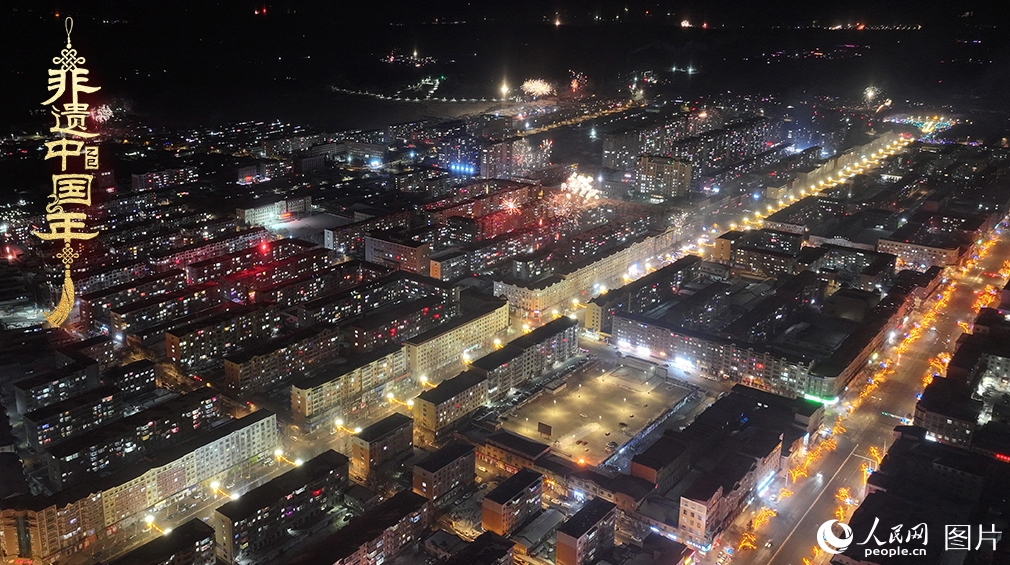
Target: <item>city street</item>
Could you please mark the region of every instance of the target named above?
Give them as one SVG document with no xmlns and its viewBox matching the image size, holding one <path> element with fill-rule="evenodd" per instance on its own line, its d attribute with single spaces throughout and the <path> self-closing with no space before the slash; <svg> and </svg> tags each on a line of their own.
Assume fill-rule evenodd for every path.
<svg viewBox="0 0 1010 565">
<path fill-rule="evenodd" d="M 729 547 L 736 553 L 733 562 L 740 564 L 801 565 L 804 558 L 814 560 L 815 534 L 821 523 L 834 517 L 841 505 L 849 516 L 861 500 L 863 489 L 863 465 L 876 466 L 870 451 L 873 447 L 882 454 L 893 439 L 893 428 L 902 422 L 892 415 L 905 416 L 913 413 L 917 395 L 923 388 L 923 376 L 931 371 L 930 360 L 943 352 L 951 352 L 951 345 L 962 332 L 957 322 L 974 320 L 973 304 L 979 291 L 992 284 L 1002 286 L 1002 280 L 994 281 L 980 273 L 999 271 L 1003 260 L 1010 255 L 1010 237 L 1004 232 L 984 257 L 963 276 L 956 277 L 958 283 L 945 306 L 937 306 L 935 300 L 926 302 L 907 322 L 904 331 L 909 331 L 928 311 L 937 310 L 931 326 L 922 328 L 920 338 L 907 345 L 899 356 L 900 336 L 882 352 L 884 358 L 896 360 L 895 371 L 880 382 L 877 388 L 865 396 L 853 413 L 841 420 L 845 431 L 835 436 L 837 448 L 812 465 L 809 477 L 798 477 L 798 484 L 790 481 L 788 476 L 766 489 L 766 498 L 756 500 L 722 537 L 721 547 Z M 737 550 L 741 535 L 752 515 L 762 504 L 774 508 L 778 515 L 757 531 L 756 550 Z M 854 499 L 851 505 L 842 503 L 834 496 L 842 488 L 848 488 Z M 844 404 L 829 409 L 825 422 L 828 427 L 845 408 Z M 778 494 L 780 486 L 789 489 L 794 494 L 775 503 L 768 499 Z M 860 395 L 855 380 L 844 400 L 850 402 Z M 718 546 L 708 556 L 712 562 L 720 552 Z M 771 549 L 764 546 L 769 540 L 773 543 Z"/>
</svg>

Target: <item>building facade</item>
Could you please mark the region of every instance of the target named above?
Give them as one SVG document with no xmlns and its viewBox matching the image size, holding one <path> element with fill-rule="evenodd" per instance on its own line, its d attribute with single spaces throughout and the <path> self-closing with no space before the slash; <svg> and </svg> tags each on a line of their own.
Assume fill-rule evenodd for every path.
<svg viewBox="0 0 1010 565">
<path fill-rule="evenodd" d="M 394 413 L 369 426 L 351 437 L 351 453 L 350 474 L 356 481 L 364 483 L 369 481 L 377 468 L 411 450 L 413 446 L 413 420 L 409 417 L 398 413 Z"/>
<path fill-rule="evenodd" d="M 543 485 L 543 475 L 530 469 L 523 469 L 486 494 L 482 502 L 482 526 L 486 531 L 490 531 L 507 538 L 517 531 L 522 524 L 535 513 L 542 509 L 541 500 Z"/>
<path fill-rule="evenodd" d="M 426 497 L 436 505 L 450 497 L 461 489 L 465 489 L 474 483 L 475 475 L 475 450 L 473 446 L 461 443 L 450 443 L 413 466 L 413 492 Z"/>
<path fill-rule="evenodd" d="M 342 491 L 348 484 L 348 458 L 332 450 L 328 450 L 314 458 L 231 501 L 217 508 L 212 518 L 216 539 L 217 556 L 226 563 L 242 563 L 261 559 L 265 550 L 276 546 L 289 538 L 287 530 L 302 528 L 323 517 L 340 500 Z"/>
<path fill-rule="evenodd" d="M 556 565 L 587 565 L 596 562 L 604 552 L 613 547 L 617 509 L 616 505 L 598 497 L 589 501 L 573 516 L 557 530 Z"/>
</svg>

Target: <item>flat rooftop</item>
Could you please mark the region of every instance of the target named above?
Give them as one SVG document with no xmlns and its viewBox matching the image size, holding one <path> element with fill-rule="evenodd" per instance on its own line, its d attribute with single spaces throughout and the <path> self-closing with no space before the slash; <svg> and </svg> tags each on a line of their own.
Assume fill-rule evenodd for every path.
<svg viewBox="0 0 1010 565">
<path fill-rule="evenodd" d="M 477 386 L 482 382 L 488 379 L 484 376 L 471 371 L 466 371 L 450 379 L 443 381 L 434 388 L 423 391 L 417 398 L 438 406 L 450 400 L 465 391 Z"/>
<path fill-rule="evenodd" d="M 485 438 L 486 443 L 490 443 L 526 457 L 530 460 L 534 460 L 547 453 L 550 449 L 548 445 L 532 440 L 506 430 L 501 430 Z"/>
<path fill-rule="evenodd" d="M 106 385 L 89 391 L 82 394 L 28 413 L 24 414 L 24 419 L 37 423 L 48 419 L 64 412 L 102 400 L 104 398 L 122 394 L 119 388 L 111 385 Z"/>
<path fill-rule="evenodd" d="M 578 539 L 587 533 L 592 529 L 609 514 L 616 511 L 616 505 L 599 497 L 595 497 L 587 503 L 573 516 L 558 529 L 558 533 L 563 533 L 573 538 Z"/>
<path fill-rule="evenodd" d="M 453 442 L 446 445 L 436 451 L 414 466 L 433 473 L 449 465 L 455 461 L 475 451 L 473 446 L 466 444 L 457 442 Z"/>
<path fill-rule="evenodd" d="M 372 443 L 381 439 L 396 431 L 408 426 L 412 426 L 413 420 L 411 417 L 398 413 L 394 413 L 365 428 L 360 432 L 354 435 L 359 439 L 368 443 Z"/>
<path fill-rule="evenodd" d="M 542 484 L 543 475 L 528 468 L 524 468 L 514 475 L 503 482 L 499 484 L 500 485 L 486 494 L 485 499 L 500 504 L 504 504 L 515 498 L 522 492 L 536 484 Z"/>
</svg>

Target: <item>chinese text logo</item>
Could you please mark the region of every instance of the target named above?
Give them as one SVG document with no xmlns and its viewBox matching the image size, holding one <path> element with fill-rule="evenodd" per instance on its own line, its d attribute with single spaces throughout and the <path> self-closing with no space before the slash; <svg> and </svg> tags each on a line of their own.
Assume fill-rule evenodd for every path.
<svg viewBox="0 0 1010 565">
<path fill-rule="evenodd" d="M 87 120 L 89 116 L 89 105 L 80 100 L 80 94 L 92 94 L 101 88 L 87 85 L 89 71 L 81 66 L 86 62 L 71 45 L 70 36 L 74 21 L 68 17 L 66 21 L 67 45 L 51 62 L 58 67 L 49 69 L 48 89 L 55 93 L 41 105 L 50 106 L 55 123 L 49 132 L 60 135 L 55 140 L 45 142 L 47 149 L 45 159 L 60 159 L 60 174 L 52 174 L 52 190 L 45 210 L 49 231 L 35 231 L 35 235 L 44 241 L 63 240 L 65 246 L 56 254 L 64 266 L 64 282 L 60 300 L 53 312 L 46 313 L 46 320 L 53 326 L 59 326 L 66 320 L 74 304 L 75 293 L 70 267 L 79 254 L 71 244 L 71 240 L 88 240 L 98 236 L 97 232 L 85 232 L 87 215 L 82 209 L 91 205 L 91 188 L 94 175 L 82 171 L 98 170 L 98 145 L 86 145 L 86 141 L 99 134 L 87 131 Z M 62 109 L 53 103 L 62 100 Z M 68 158 L 72 158 L 68 170 Z"/>
</svg>

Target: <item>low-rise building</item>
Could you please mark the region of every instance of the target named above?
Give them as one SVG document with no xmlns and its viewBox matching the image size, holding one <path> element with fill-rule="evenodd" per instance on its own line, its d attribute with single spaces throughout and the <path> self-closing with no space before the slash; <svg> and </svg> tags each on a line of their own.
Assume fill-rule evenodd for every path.
<svg viewBox="0 0 1010 565">
<path fill-rule="evenodd" d="M 221 302 L 216 282 L 209 282 L 190 286 L 178 290 L 162 294 L 110 310 L 111 331 L 118 336 L 122 336 L 155 326 L 171 319 L 187 315 L 216 305 Z"/>
<path fill-rule="evenodd" d="M 106 385 L 23 415 L 24 427 L 29 446 L 37 451 L 79 435 L 122 416 L 123 407 L 121 391 L 112 385 Z"/>
<path fill-rule="evenodd" d="M 398 413 L 394 413 L 353 435 L 350 441 L 352 450 L 350 469 L 351 477 L 360 482 L 368 482 L 377 468 L 386 463 L 411 450 L 413 446 L 413 421 L 410 417 Z"/>
<path fill-rule="evenodd" d="M 155 362 L 146 359 L 142 359 L 125 365 L 108 370 L 103 375 L 108 382 L 121 390 L 126 398 L 135 398 L 142 394 L 153 391 L 156 387 L 156 379 Z"/>
<path fill-rule="evenodd" d="M 322 363 L 335 357 L 338 353 L 339 329 L 333 325 L 324 323 L 297 330 L 285 336 L 273 339 L 255 347 L 251 347 L 224 358 L 224 382 L 235 395 L 244 396 L 269 389 L 281 385 L 297 373 L 304 373 L 311 364 Z"/>
<path fill-rule="evenodd" d="M 475 482 L 475 450 L 473 446 L 461 443 L 451 443 L 443 447 L 415 465 L 413 471 L 413 488 L 414 492 L 426 497 L 436 504 L 449 498 L 460 489 L 464 489 Z"/>
<path fill-rule="evenodd" d="M 366 353 L 388 344 L 400 344 L 404 339 L 409 339 L 439 326 L 451 316 L 452 308 L 447 306 L 440 296 L 426 296 L 417 299 L 382 306 L 344 323 L 344 329 L 351 347 L 357 352 Z"/>
<path fill-rule="evenodd" d="M 438 327 L 416 336 L 403 342 L 403 346 L 411 373 L 417 376 L 426 376 L 452 362 L 458 362 L 465 351 L 485 343 L 495 334 L 509 327 L 509 310 L 507 302 L 500 301 L 464 314 Z"/>
<path fill-rule="evenodd" d="M 612 503 L 600 498 L 594 498 L 588 502 L 573 516 L 557 530 L 556 565 L 587 565 L 593 563 L 601 557 L 604 552 L 613 547 L 617 507 Z"/>
<path fill-rule="evenodd" d="M 50 481 L 55 489 L 61 490 L 95 476 L 115 472 L 154 454 L 195 437 L 198 433 L 207 429 L 221 418 L 221 408 L 217 392 L 209 388 L 200 389 L 166 401 L 126 417 L 92 429 L 87 433 L 46 449 Z"/>
<path fill-rule="evenodd" d="M 314 458 L 231 501 L 218 508 L 212 518 L 216 538 L 217 556 L 226 563 L 241 563 L 260 560 L 267 550 L 289 539 L 288 529 L 300 529 L 318 520 L 339 501 L 341 492 L 348 482 L 348 458 L 332 450 L 328 450 Z"/>
<path fill-rule="evenodd" d="M 405 548 L 421 540 L 432 520 L 432 512 L 429 500 L 410 491 L 402 491 L 354 519 L 346 526 L 309 550 L 291 560 L 289 565 L 357 565 L 390 562 Z"/>
<path fill-rule="evenodd" d="M 16 402 L 17 412 L 23 414 L 49 406 L 81 394 L 98 387 L 100 383 L 100 373 L 98 363 L 81 355 L 80 359 L 56 370 L 17 381 L 12 385 Z"/>
<path fill-rule="evenodd" d="M 371 262 L 427 276 L 429 272 L 431 245 L 426 242 L 419 242 L 407 239 L 394 237 L 392 233 L 386 232 L 377 232 L 364 237 L 365 251 L 365 260 Z"/>
<path fill-rule="evenodd" d="M 500 349 L 473 361 L 469 368 L 470 372 L 484 375 L 488 380 L 487 386 L 489 399 L 496 400 L 502 398 L 514 388 L 578 354 L 578 333 L 579 329 L 577 320 L 565 316 L 552 321 L 512 341 Z"/>
<path fill-rule="evenodd" d="M 633 457 L 630 469 L 630 474 L 652 482 L 663 492 L 667 491 L 677 482 L 684 478 L 689 471 L 690 457 L 690 446 L 683 441 L 671 436 L 661 436 L 658 440 L 645 450 Z"/>
<path fill-rule="evenodd" d="M 26 496 L 5 500 L 0 509 L 0 536 L 6 556 L 32 560 L 44 565 L 64 561 L 83 549 L 87 539 L 103 539 L 121 527 L 140 522 L 150 508 L 204 481 L 212 480 L 256 458 L 269 457 L 280 444 L 276 416 L 269 411 L 261 410 L 241 419 L 237 419 L 125 469 L 49 496 Z"/>
<path fill-rule="evenodd" d="M 419 443 L 433 443 L 457 422 L 487 402 L 487 378 L 470 370 L 444 381 L 434 388 L 423 391 L 414 401 L 412 411 Z"/>
<path fill-rule="evenodd" d="M 914 425 L 924 428 L 926 432 L 926 438 L 938 442 L 967 448 L 971 446 L 972 440 L 978 426 L 978 421 L 984 409 L 983 401 L 972 399 L 971 390 L 963 383 L 957 382 L 953 379 L 937 377 L 925 388 L 916 404 L 913 421 Z"/>
<path fill-rule="evenodd" d="M 530 469 L 523 469 L 486 494 L 482 502 L 482 525 L 484 529 L 508 538 L 519 529 L 528 518 L 542 509 L 541 500 L 543 485 L 543 475 Z"/>
<path fill-rule="evenodd" d="M 308 431 L 333 424 L 337 418 L 343 418 L 354 407 L 360 406 L 368 395 L 384 398 L 381 392 L 388 385 L 407 373 L 406 358 L 403 348 L 393 344 L 363 355 L 358 355 L 341 363 L 335 361 L 319 368 L 313 376 L 294 378 L 291 387 L 291 409 L 293 418 L 297 424 Z"/>
<path fill-rule="evenodd" d="M 165 333 L 166 353 L 169 360 L 183 368 L 197 367 L 208 364 L 249 343 L 270 339 L 278 328 L 280 319 L 276 306 L 269 303 L 258 303 L 249 305 L 238 305 L 228 304 L 227 310 L 217 315 L 170 330 Z"/>
</svg>

